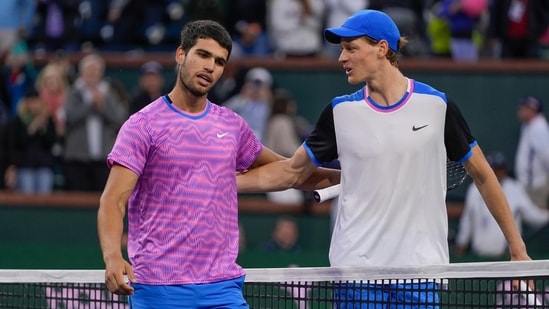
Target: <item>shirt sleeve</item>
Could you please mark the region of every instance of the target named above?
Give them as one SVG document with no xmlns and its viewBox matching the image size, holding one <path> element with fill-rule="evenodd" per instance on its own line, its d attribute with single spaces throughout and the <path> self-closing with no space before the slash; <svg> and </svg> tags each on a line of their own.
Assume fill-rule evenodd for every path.
<svg viewBox="0 0 549 309">
<path fill-rule="evenodd" d="M 305 147 L 313 157 L 313 161 L 318 165 L 333 161 L 338 158 L 337 146 L 335 133 L 333 113 L 333 104 L 328 104 L 324 109 L 319 118 L 312 133 L 305 139 Z"/>
<path fill-rule="evenodd" d="M 448 99 L 447 104 L 444 139 L 448 158 L 454 161 L 463 162 L 468 158 L 472 147 L 477 143 L 471 132 L 468 125 L 459 108 L 452 99 Z"/>
<path fill-rule="evenodd" d="M 240 120 L 240 143 L 237 156 L 236 171 L 241 172 L 247 170 L 252 164 L 259 156 L 263 150 L 263 146 L 260 140 L 256 136 L 247 123 L 239 116 Z"/>
<path fill-rule="evenodd" d="M 152 143 L 148 128 L 148 121 L 139 113 L 131 117 L 124 123 L 119 132 L 112 150 L 107 157 L 107 164 L 110 169 L 115 163 L 126 167 L 130 169 L 138 175 L 141 175 Z"/>
</svg>

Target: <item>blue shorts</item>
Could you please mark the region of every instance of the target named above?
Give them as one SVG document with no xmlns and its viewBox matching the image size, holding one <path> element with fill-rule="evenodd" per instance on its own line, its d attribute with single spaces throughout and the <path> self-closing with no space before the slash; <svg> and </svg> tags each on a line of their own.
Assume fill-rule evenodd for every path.
<svg viewBox="0 0 549 309">
<path fill-rule="evenodd" d="M 334 292 L 335 308 L 342 309 L 438 309 L 439 300 L 438 289 L 438 284 L 433 282 L 425 282 L 421 283 L 397 284 L 342 284 L 335 287 Z"/>
<path fill-rule="evenodd" d="M 197 308 L 220 308 L 228 309 L 237 308 L 241 309 L 249 307 L 243 295 L 242 290 L 245 276 L 238 278 L 219 282 L 202 284 L 162 285 L 131 284 L 134 289 L 134 294 L 129 297 L 129 308 L 134 309 L 182 308 L 188 309 Z"/>
</svg>

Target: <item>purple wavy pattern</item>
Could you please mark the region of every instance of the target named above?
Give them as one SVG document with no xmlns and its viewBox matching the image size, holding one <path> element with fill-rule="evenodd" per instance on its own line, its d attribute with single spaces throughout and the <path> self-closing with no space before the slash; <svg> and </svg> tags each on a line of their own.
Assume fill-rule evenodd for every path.
<svg viewBox="0 0 549 309">
<path fill-rule="evenodd" d="M 228 109 L 212 104 L 201 114 L 186 114 L 169 105 L 165 99 L 161 98 L 130 118 L 124 125 L 119 133 L 116 143 L 108 157 L 109 166 L 115 163 L 128 167 L 141 176 L 129 201 L 128 212 L 129 233 L 128 252 L 138 282 L 148 284 L 179 284 L 213 282 L 243 275 L 243 270 L 235 263 L 238 252 L 238 212 L 235 171 L 245 169 L 257 158 L 263 147 L 243 119 Z"/>
</svg>

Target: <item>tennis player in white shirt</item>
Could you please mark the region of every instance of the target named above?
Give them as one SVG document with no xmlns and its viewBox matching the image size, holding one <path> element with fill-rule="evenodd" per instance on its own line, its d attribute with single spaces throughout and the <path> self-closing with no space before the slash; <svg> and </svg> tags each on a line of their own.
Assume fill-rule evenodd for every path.
<svg viewBox="0 0 549 309">
<path fill-rule="evenodd" d="M 493 215 L 506 236 L 512 260 L 530 260 L 503 193 L 495 176 L 457 105 L 442 92 L 429 85 L 405 76 L 398 68 L 399 51 L 406 43 L 393 20 L 384 12 L 373 10 L 361 10 L 350 17 L 339 27 L 325 29 L 324 36 L 328 42 L 339 45 L 341 50 L 339 58 L 349 84 L 361 85 L 354 93 L 338 96 L 325 106 L 312 132 L 289 160 L 279 161 L 252 170 L 236 178 L 239 192 L 270 191 L 299 186 L 317 167 L 337 159 L 341 165 L 341 192 L 338 199 L 338 208 L 329 251 L 330 265 L 334 267 L 362 266 L 367 267 L 391 267 L 396 266 L 446 264 L 450 263 L 447 237 L 448 221 L 445 202 L 447 187 L 447 158 L 462 164 L 474 180 Z M 402 285 L 398 284 L 359 286 L 350 285 L 334 290 L 334 297 L 340 308 L 356 308 L 357 302 L 362 302 L 362 308 L 386 308 L 387 303 L 402 308 L 438 308 L 438 286 L 431 281 Z"/>
</svg>

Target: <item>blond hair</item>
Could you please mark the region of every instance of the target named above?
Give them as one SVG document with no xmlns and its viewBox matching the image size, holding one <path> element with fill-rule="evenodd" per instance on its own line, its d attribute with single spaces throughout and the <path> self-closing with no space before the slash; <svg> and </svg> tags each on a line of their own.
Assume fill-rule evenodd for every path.
<svg viewBox="0 0 549 309">
<path fill-rule="evenodd" d="M 387 51 L 386 58 L 388 59 L 392 66 L 397 67 L 398 67 L 401 55 L 400 52 L 396 52 L 389 48 L 388 53 Z M 408 42 L 407 38 L 405 37 L 401 37 L 398 42 L 398 50 L 400 51 Z M 365 40 L 372 45 L 375 45 L 380 42 L 375 40 L 367 36 L 363 36 Z"/>
<path fill-rule="evenodd" d="M 60 86 L 60 90 L 63 91 L 68 88 L 68 81 L 62 68 L 57 64 L 53 63 L 49 63 L 44 67 L 42 69 L 39 73 L 36 80 L 35 84 L 35 88 L 40 92 L 46 85 L 46 80 L 49 78 L 53 78 L 58 82 Z"/>
</svg>

